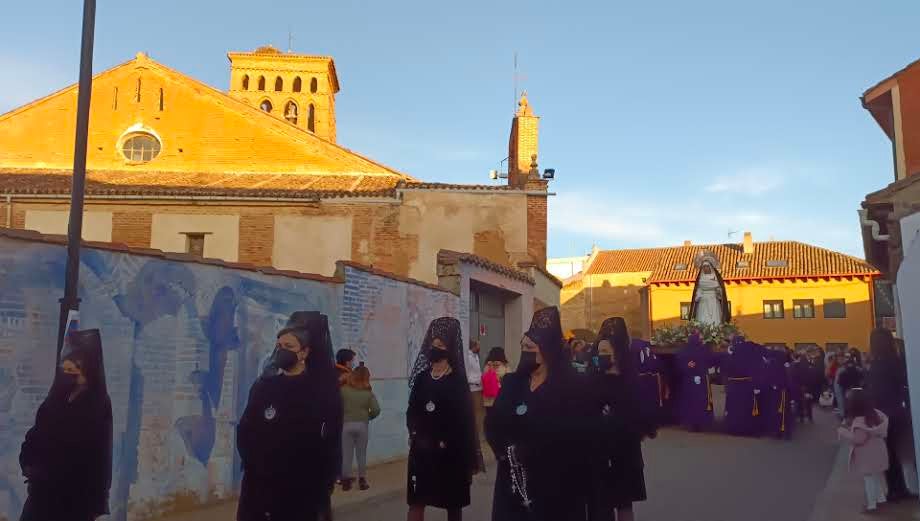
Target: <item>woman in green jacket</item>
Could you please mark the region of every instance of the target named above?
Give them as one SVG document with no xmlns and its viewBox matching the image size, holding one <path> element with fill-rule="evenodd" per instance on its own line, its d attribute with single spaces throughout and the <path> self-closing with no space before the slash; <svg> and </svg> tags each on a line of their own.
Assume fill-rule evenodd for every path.
<svg viewBox="0 0 920 521">
<path fill-rule="evenodd" d="M 343 470 L 342 487 L 343 491 L 351 490 L 354 480 L 352 472 L 353 457 L 357 454 L 358 478 L 359 489 L 363 491 L 369 489 L 369 485 L 366 479 L 366 452 L 368 441 L 368 429 L 369 421 L 375 419 L 380 413 L 380 407 L 370 385 L 370 371 L 362 365 L 354 369 L 348 376 L 347 384 L 341 387 L 341 392 L 344 409 L 343 446 Z"/>
</svg>

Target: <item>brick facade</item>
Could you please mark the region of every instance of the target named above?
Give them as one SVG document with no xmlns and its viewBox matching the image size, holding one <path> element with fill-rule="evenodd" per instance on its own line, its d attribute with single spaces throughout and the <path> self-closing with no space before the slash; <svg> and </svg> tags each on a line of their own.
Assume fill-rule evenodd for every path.
<svg viewBox="0 0 920 521">
<path fill-rule="evenodd" d="M 533 260 L 541 265 L 545 265 L 547 257 L 547 196 L 535 195 L 527 195 L 527 235 L 528 253 Z"/>
<path fill-rule="evenodd" d="M 152 221 L 152 213 L 148 210 L 141 208 L 137 208 L 133 211 L 121 211 L 113 213 L 112 228 L 112 242 L 124 244 L 130 247 L 149 247 Z"/>
<path fill-rule="evenodd" d="M 239 261 L 260 266 L 272 266 L 272 255 L 274 243 L 274 214 L 258 214 L 256 215 L 243 215 L 240 219 Z"/>
</svg>

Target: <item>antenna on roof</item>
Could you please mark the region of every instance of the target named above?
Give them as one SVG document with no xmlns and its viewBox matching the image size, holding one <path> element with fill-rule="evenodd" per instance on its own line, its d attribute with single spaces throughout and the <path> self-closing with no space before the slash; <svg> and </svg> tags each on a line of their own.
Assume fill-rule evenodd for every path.
<svg viewBox="0 0 920 521">
<path fill-rule="evenodd" d="M 518 98 L 518 68 L 517 51 L 514 51 L 513 58 L 513 106 L 512 104 L 513 111 L 516 110 Z"/>
<path fill-rule="evenodd" d="M 738 230 L 734 231 L 729 230 L 727 233 L 728 240 L 730 241 L 734 235 L 735 235 L 740 232 Z"/>
<path fill-rule="evenodd" d="M 516 112 L 518 108 L 519 95 L 518 92 L 519 91 L 518 86 L 519 81 L 526 80 L 526 76 L 519 74 L 518 65 L 518 55 L 517 51 L 514 52 L 513 69 L 513 87 L 514 85 L 513 111 Z"/>
</svg>

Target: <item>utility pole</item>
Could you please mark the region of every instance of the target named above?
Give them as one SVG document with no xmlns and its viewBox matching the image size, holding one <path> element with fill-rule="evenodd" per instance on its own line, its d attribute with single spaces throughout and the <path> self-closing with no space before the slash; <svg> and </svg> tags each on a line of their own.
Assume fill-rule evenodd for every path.
<svg viewBox="0 0 920 521">
<path fill-rule="evenodd" d="M 61 306 L 57 347 L 57 360 L 59 363 L 64 341 L 65 334 L 72 317 L 76 319 L 80 301 L 77 294 L 79 274 L 87 152 L 88 140 L 88 130 L 91 96 L 95 16 L 96 10 L 96 0 L 84 0 L 83 14 L 77 114 L 69 223 L 68 233 L 67 260 L 65 278 L 64 297 L 60 300 Z"/>
</svg>

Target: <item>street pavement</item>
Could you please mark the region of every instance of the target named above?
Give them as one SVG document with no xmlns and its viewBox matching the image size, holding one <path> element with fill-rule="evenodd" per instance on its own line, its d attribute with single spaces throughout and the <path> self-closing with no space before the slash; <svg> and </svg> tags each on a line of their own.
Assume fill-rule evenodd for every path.
<svg viewBox="0 0 920 521">
<path fill-rule="evenodd" d="M 815 424 L 798 425 L 792 440 L 738 438 L 714 433 L 691 433 L 671 428 L 661 430 L 657 438 L 643 444 L 649 500 L 636 505 L 637 519 L 644 521 L 920 521 L 920 504 L 915 501 L 888 505 L 870 517 L 859 514 L 863 501 L 861 478 L 847 471 L 846 451 L 836 440 L 837 420 L 830 412 L 815 410 Z M 398 521 L 406 518 L 405 492 L 406 461 L 401 460 L 369 468 L 371 491 L 336 491 L 333 498 L 336 521 Z M 490 521 L 495 468 L 490 462 L 487 474 L 475 477 L 472 493 L 472 504 L 464 512 L 464 521 Z M 236 504 L 231 501 L 203 509 L 167 515 L 159 521 L 224 521 L 235 518 Z M 446 521 L 446 512 L 429 508 L 426 521 Z M 716 393 L 717 410 L 721 410 L 722 393 Z"/>
<path fill-rule="evenodd" d="M 637 518 L 643 521 L 805 521 L 809 519 L 817 497 L 824 488 L 838 452 L 835 430 L 836 421 L 830 413 L 816 412 L 815 424 L 800 425 L 791 441 L 740 438 L 711 433 L 694 434 L 675 429 L 663 429 L 657 438 L 643 444 L 649 501 L 636 505 Z M 391 495 L 383 500 L 366 502 L 356 508 L 339 511 L 336 521 L 372 521 L 405 519 L 406 509 L 404 495 Z M 487 476 L 476 476 L 472 492 L 472 505 L 464 511 L 464 521 L 487 521 L 491 519 L 491 501 L 494 484 L 494 466 L 490 466 Z M 446 520 L 445 512 L 430 508 L 425 520 L 436 521 Z"/>
</svg>

